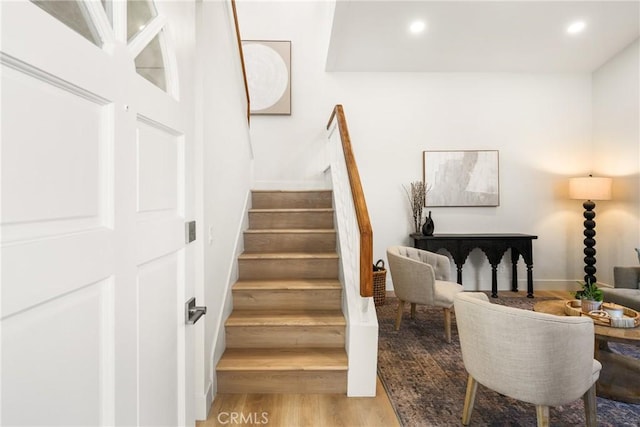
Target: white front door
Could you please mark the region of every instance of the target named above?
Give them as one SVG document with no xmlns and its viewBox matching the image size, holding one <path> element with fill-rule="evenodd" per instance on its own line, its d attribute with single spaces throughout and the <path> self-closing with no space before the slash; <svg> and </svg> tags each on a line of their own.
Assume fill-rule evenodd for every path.
<svg viewBox="0 0 640 427">
<path fill-rule="evenodd" d="M 1 425 L 106 425 L 193 425 L 193 332 L 185 323 L 184 304 L 193 294 L 193 247 L 185 243 L 185 222 L 193 216 L 193 195 L 189 192 L 193 106 L 178 101 L 178 84 L 167 21 L 150 2 L 66 2 L 69 21 L 48 9 L 47 2 L 4 1 L 0 3 L 1 35 L 1 255 Z M 126 19 L 127 10 L 145 21 L 139 26 Z M 160 67 L 152 58 L 161 52 Z"/>
</svg>

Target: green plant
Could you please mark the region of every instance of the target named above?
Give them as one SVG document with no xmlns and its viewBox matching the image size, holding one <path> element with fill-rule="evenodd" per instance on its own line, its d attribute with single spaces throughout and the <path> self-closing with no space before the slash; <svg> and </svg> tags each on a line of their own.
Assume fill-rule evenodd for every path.
<svg viewBox="0 0 640 427">
<path fill-rule="evenodd" d="M 603 301 L 603 293 L 598 287 L 596 282 L 592 282 L 588 278 L 586 283 L 577 282 L 582 284 L 582 289 L 576 291 L 575 296 L 576 299 L 584 299 L 596 301 Z"/>
</svg>

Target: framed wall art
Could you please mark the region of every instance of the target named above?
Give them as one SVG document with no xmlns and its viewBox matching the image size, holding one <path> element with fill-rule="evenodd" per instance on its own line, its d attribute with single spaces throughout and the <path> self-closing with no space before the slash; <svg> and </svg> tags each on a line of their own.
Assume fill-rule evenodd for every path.
<svg viewBox="0 0 640 427">
<path fill-rule="evenodd" d="M 491 206 L 499 206 L 499 162 L 497 150 L 462 150 L 458 151 L 423 151 L 423 178 L 429 189 L 426 199 L 426 206 L 433 207 Z"/>
<path fill-rule="evenodd" d="M 291 41 L 275 41 L 243 40 L 242 44 L 250 103 L 250 114 L 255 115 L 291 115 Z"/>
</svg>

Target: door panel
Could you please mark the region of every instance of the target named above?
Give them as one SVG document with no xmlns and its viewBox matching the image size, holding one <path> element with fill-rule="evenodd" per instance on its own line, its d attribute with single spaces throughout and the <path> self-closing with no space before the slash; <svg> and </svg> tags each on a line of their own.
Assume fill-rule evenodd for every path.
<svg viewBox="0 0 640 427">
<path fill-rule="evenodd" d="M 138 125 L 138 212 L 163 211 L 171 211 L 170 215 L 175 216 L 178 208 L 178 187 L 182 181 L 178 175 L 182 168 L 180 162 L 183 158 L 180 138 L 159 127 L 151 125 L 139 120 Z"/>
<path fill-rule="evenodd" d="M 1 425 L 193 425 L 192 391 L 186 392 L 185 384 L 191 384 L 189 364 L 193 359 L 193 343 L 184 325 L 184 302 L 193 294 L 193 285 L 184 278 L 193 276 L 192 251 L 185 249 L 185 212 L 192 212 L 192 200 L 185 196 L 189 128 L 193 110 L 138 75 L 127 41 L 106 37 L 114 43 L 101 49 L 29 1 L 0 2 L 2 104 L 0 237 L 2 246 L 1 293 Z M 126 2 L 113 2 L 113 8 L 126 8 Z M 115 10 L 115 20 L 126 15 Z"/>
<path fill-rule="evenodd" d="M 113 387 L 112 377 L 113 367 L 113 337 L 110 325 L 113 284 L 112 277 L 76 289 L 62 298 L 56 298 L 30 308 L 3 319 L 2 326 L 2 411 L 3 425 L 58 425 L 62 426 L 81 425 L 112 425 Z"/>
<path fill-rule="evenodd" d="M 179 283 L 183 273 L 179 259 L 180 253 L 172 253 L 144 264 L 138 268 L 139 324 L 139 367 L 140 425 L 169 426 L 179 425 L 178 382 L 176 371 L 178 364 L 178 343 L 179 312 L 174 302 L 181 291 Z"/>
<path fill-rule="evenodd" d="M 3 199 L 2 220 L 4 227 L 2 241 L 39 237 L 84 230 L 106 225 L 106 207 L 112 205 L 112 195 L 107 193 L 107 175 L 112 146 L 107 130 L 109 125 L 110 109 L 103 98 L 89 92 L 70 87 L 60 87 L 57 80 L 49 76 L 32 76 L 27 67 L 13 68 L 3 64 L 1 81 L 3 106 L 9 107 L 2 109 L 2 135 L 6 137 L 2 146 L 2 189 Z"/>
</svg>

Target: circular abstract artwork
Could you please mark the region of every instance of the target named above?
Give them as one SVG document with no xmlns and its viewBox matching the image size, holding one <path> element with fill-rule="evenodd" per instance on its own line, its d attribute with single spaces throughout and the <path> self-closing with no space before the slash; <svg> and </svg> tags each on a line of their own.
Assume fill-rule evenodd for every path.
<svg viewBox="0 0 640 427">
<path fill-rule="evenodd" d="M 247 78 L 247 83 L 249 88 L 251 107 L 252 111 L 264 110 L 274 105 L 282 98 L 289 84 L 289 75 L 287 67 L 281 55 L 273 49 L 262 44 L 253 43 L 243 45 L 244 56 Z"/>
</svg>

